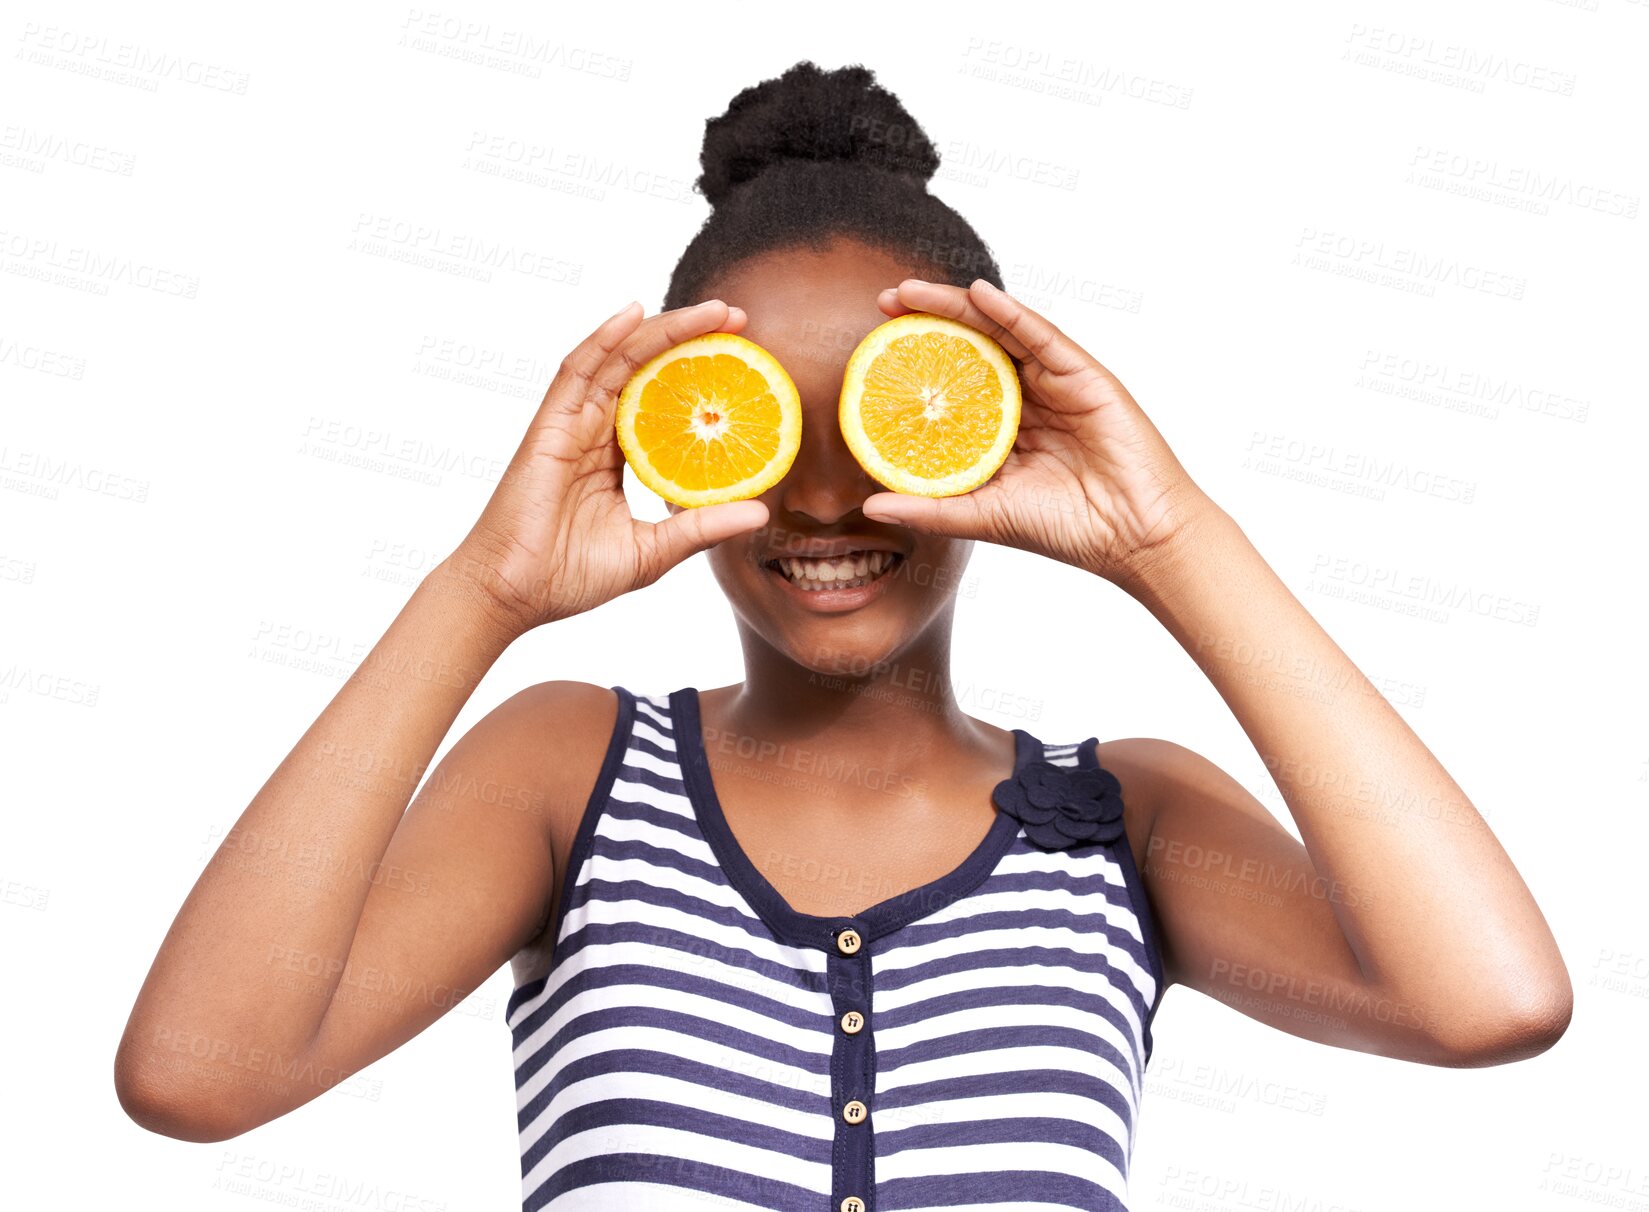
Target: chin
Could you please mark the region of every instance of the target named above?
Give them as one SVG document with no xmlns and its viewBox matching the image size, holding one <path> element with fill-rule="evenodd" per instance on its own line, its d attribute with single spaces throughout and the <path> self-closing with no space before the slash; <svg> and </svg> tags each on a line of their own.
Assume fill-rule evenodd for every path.
<svg viewBox="0 0 1649 1212">
<path fill-rule="evenodd" d="M 712 570 L 742 623 L 797 666 L 825 679 L 859 680 L 883 673 L 954 603 L 942 586 L 953 584 L 967 561 L 949 550 L 934 553 L 915 533 L 892 528 L 831 535 L 770 528 L 755 542 L 720 547 L 712 555 Z M 917 575 L 938 568 L 944 576 Z"/>
<path fill-rule="evenodd" d="M 840 622 L 786 627 L 778 646 L 795 664 L 824 679 L 839 679 L 846 682 L 872 677 L 894 666 L 912 637 L 890 634 L 885 628 L 869 625 L 869 620 L 855 622 L 844 619 Z"/>
</svg>

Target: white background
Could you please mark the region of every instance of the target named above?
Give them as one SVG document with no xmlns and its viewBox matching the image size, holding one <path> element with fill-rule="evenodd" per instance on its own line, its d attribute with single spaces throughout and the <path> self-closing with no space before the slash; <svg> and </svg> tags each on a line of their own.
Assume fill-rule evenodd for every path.
<svg viewBox="0 0 1649 1212">
<path fill-rule="evenodd" d="M 283 5 L 254 11 L 34 1 L 4 17 L 0 156 L 0 735 L 4 736 L 5 1188 L 13 1206 L 54 1208 L 151 1197 L 173 1208 L 500 1209 L 520 1199 L 504 971 L 421 1037 L 313 1105 L 223 1145 L 180 1144 L 136 1129 L 115 1103 L 111 1059 L 132 999 L 168 923 L 217 840 L 402 605 L 411 585 L 468 530 L 566 348 L 631 297 L 657 308 L 671 266 L 706 211 L 691 192 L 703 125 L 737 90 L 803 59 L 871 65 L 946 154 L 936 188 L 987 235 L 1014 291 L 1046 311 L 1121 376 L 1199 481 L 1442 759 L 1515 857 L 1563 945 L 1578 996 L 1570 1033 L 1541 1058 L 1496 1070 L 1443 1071 L 1307 1044 L 1179 988 L 1160 1011 L 1133 1188 L 1140 1209 L 1649 1208 L 1649 1155 L 1642 1138 L 1649 943 L 1639 889 L 1649 803 L 1643 616 L 1644 113 L 1649 9 L 1639 2 L 1315 5 L 1075 5 L 629 6 L 607 21 L 592 6 Z M 1022 553 L 980 547 L 959 613 L 955 679 L 968 711 L 1052 739 L 1165 736 L 1207 754 L 1288 819 L 1262 764 L 1204 677 L 1148 614 L 1108 584 Z M 732 617 L 701 559 L 647 590 L 523 638 L 490 673 L 448 740 L 523 685 L 556 677 L 655 692 L 740 678 Z M 476 281 L 452 255 L 414 265 L 418 231 L 514 243 L 545 276 L 499 269 Z M 663 513 L 631 480 L 637 511 Z"/>
</svg>

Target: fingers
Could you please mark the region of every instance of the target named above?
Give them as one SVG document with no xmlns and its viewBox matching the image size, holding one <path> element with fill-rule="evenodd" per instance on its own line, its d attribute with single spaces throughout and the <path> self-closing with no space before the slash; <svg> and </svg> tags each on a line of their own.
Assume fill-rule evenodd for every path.
<svg viewBox="0 0 1649 1212">
<path fill-rule="evenodd" d="M 640 302 L 632 302 L 602 324 L 564 359 L 546 393 L 545 402 L 550 411 L 577 414 L 596 388 L 602 370 L 616 354 L 620 354 L 629 339 L 658 329 L 660 321 L 673 320 L 676 325 L 670 331 L 681 331 L 681 317 L 697 309 L 679 309 L 644 320 L 644 310 Z M 689 335 L 718 330 L 735 333 L 745 328 L 748 318 L 743 308 L 729 307 L 717 300 L 700 305 L 706 325 Z M 668 341 L 636 362 L 636 368 L 677 341 Z M 596 392 L 599 402 L 606 403 L 606 392 Z M 718 315 L 724 316 L 718 323 L 708 323 Z M 624 375 L 625 382 L 632 370 Z"/>
<path fill-rule="evenodd" d="M 633 332 L 642 319 L 643 309 L 639 302 L 631 302 L 604 322 L 575 348 L 561 363 L 547 390 L 542 411 L 577 413 L 582 405 L 586 389 L 593 375 L 610 354 Z"/>
<path fill-rule="evenodd" d="M 638 545 L 643 553 L 642 584 L 649 584 L 671 568 L 695 554 L 736 535 L 747 532 L 765 524 L 769 515 L 767 505 L 758 499 L 752 498 L 721 504 L 682 509 L 660 522 L 651 524 L 638 522 Z"/>
<path fill-rule="evenodd" d="M 947 537 L 974 539 L 985 537 L 987 512 L 978 493 L 967 493 L 952 497 L 934 498 L 890 492 L 878 492 L 866 497 L 860 506 L 864 515 L 873 520 L 903 525 L 930 534 Z"/>
<path fill-rule="evenodd" d="M 892 289 L 893 297 L 891 305 L 897 308 L 899 315 L 911 311 L 921 311 L 952 318 L 977 329 L 996 340 L 1015 358 L 1025 360 L 1031 357 L 1030 351 L 1007 328 L 985 313 L 976 305 L 968 290 L 960 287 L 916 279 L 907 279 Z"/>
<path fill-rule="evenodd" d="M 1064 333 L 1039 314 L 980 278 L 969 289 L 909 278 L 893 289 L 895 298 L 884 306 L 882 295 L 877 301 L 884 311 L 895 305 L 907 310 L 925 311 L 960 321 L 994 338 L 1014 357 L 1022 361 L 1034 360 L 1055 374 L 1069 374 L 1089 367 L 1094 360 Z"/>
<path fill-rule="evenodd" d="M 730 321 L 741 328 L 744 322 L 724 301 L 712 299 L 691 307 L 664 312 L 644 320 L 612 350 L 592 375 L 585 388 L 585 399 L 593 401 L 609 412 L 626 383 L 646 363 L 673 346 L 706 333 L 724 330 Z"/>
<path fill-rule="evenodd" d="M 1088 368 L 1093 360 L 1080 346 L 1044 317 L 984 279 L 975 279 L 968 292 L 974 304 L 996 324 L 1006 331 L 1042 365 L 1056 374 L 1071 374 Z"/>
<path fill-rule="evenodd" d="M 891 318 L 896 318 L 901 315 L 907 314 L 915 309 L 903 305 L 899 300 L 898 288 L 891 287 L 883 290 L 879 293 L 877 302 L 880 309 Z"/>
</svg>

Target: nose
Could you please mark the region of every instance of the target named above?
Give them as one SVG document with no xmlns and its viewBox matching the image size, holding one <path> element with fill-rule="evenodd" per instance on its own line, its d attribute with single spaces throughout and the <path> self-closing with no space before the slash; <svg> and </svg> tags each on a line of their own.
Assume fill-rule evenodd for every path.
<svg viewBox="0 0 1649 1212">
<path fill-rule="evenodd" d="M 840 431 L 835 404 L 832 400 L 829 406 L 807 410 L 804 417 L 801 445 L 791 467 L 775 489 L 779 507 L 784 513 L 822 525 L 831 525 L 859 509 L 867 496 L 883 489 L 864 470 L 854 457 Z"/>
</svg>

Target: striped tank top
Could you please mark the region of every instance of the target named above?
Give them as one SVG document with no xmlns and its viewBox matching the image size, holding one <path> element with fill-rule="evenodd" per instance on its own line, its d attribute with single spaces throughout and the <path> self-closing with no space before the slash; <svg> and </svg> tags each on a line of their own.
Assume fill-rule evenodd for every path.
<svg viewBox="0 0 1649 1212">
<path fill-rule="evenodd" d="M 1148 905 L 1127 840 L 1047 850 L 1031 843 L 1020 820 L 999 809 L 982 843 L 952 872 L 851 915 L 824 917 L 795 912 L 739 847 L 720 808 L 704 747 L 696 688 L 645 697 L 618 686 L 619 716 L 567 862 L 548 974 L 515 988 L 506 1008 L 514 1049 L 524 1209 L 670 1209 L 711 1205 L 754 1212 L 888 1212 L 922 1208 L 1127 1209 L 1129 1165 L 1163 969 Z M 1034 760 L 1097 769 L 1097 740 L 1053 746 L 1015 728 L 1015 772 Z"/>
</svg>

